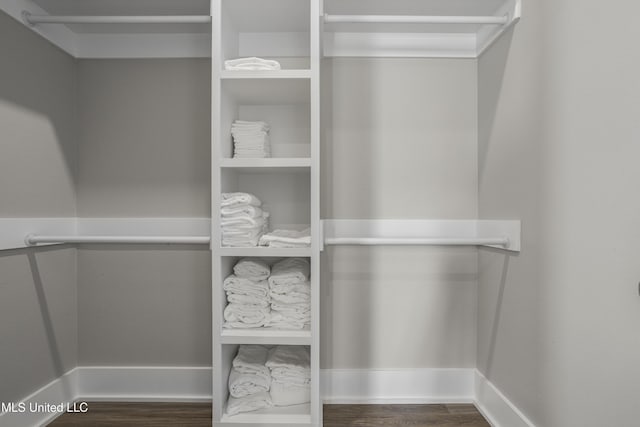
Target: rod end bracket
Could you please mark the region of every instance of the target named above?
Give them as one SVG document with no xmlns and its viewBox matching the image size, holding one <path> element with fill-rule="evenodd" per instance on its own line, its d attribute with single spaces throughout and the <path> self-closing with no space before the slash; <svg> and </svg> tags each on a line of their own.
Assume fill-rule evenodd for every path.
<svg viewBox="0 0 640 427">
<path fill-rule="evenodd" d="M 32 241 L 32 239 L 34 236 L 34 234 L 30 233 L 31 234 L 27 234 L 24 239 L 25 245 L 29 247 L 37 245 Z"/>
<path fill-rule="evenodd" d="M 25 10 L 23 10 L 21 14 L 22 19 L 25 24 L 30 27 L 35 27 L 35 23 L 31 21 L 31 13 Z"/>
</svg>

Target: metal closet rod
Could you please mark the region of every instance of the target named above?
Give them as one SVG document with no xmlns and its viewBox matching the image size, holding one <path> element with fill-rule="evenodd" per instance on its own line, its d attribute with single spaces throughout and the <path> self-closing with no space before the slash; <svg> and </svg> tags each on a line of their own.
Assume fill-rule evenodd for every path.
<svg viewBox="0 0 640 427">
<path fill-rule="evenodd" d="M 66 235 L 40 235 L 30 234 L 25 237 L 25 244 L 28 246 L 33 246 L 39 243 L 108 243 L 131 244 L 209 244 L 211 240 L 210 236 L 115 236 L 93 235 L 80 236 Z"/>
<path fill-rule="evenodd" d="M 401 246 L 399 245 L 414 246 L 444 245 L 463 246 L 485 245 L 500 246 L 505 248 L 509 248 L 510 242 L 507 237 L 485 238 L 372 238 L 360 237 L 356 238 L 348 237 L 343 238 L 325 238 L 324 245 L 342 245 L 369 246 L 378 245 Z"/>
<path fill-rule="evenodd" d="M 430 16 L 408 15 L 334 15 L 324 14 L 324 23 L 380 23 L 419 24 L 478 24 L 501 25 L 507 24 L 509 19 L 508 15 L 500 16 Z"/>
<path fill-rule="evenodd" d="M 44 24 L 202 24 L 211 23 L 211 17 L 198 15 L 181 15 L 171 16 L 167 15 L 149 16 L 98 16 L 62 15 L 34 15 L 24 10 L 22 13 L 23 20 L 29 25 Z"/>
</svg>

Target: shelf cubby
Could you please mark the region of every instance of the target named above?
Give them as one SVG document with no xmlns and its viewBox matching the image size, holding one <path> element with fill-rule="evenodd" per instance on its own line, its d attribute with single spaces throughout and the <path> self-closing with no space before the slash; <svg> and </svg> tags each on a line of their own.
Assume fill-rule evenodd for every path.
<svg viewBox="0 0 640 427">
<path fill-rule="evenodd" d="M 267 59 L 275 59 L 279 61 L 283 69 L 309 69 L 310 45 L 310 3 L 306 0 L 221 0 L 223 18 L 222 23 L 222 61 L 242 57 L 259 57 Z"/>
<path fill-rule="evenodd" d="M 310 81 L 306 79 L 285 79 L 263 78 L 245 79 L 221 79 L 221 97 L 222 109 L 220 133 L 222 160 L 233 158 L 233 139 L 231 135 L 231 125 L 236 120 L 263 121 L 269 124 L 270 128 L 269 135 L 272 159 L 283 158 L 310 158 L 311 153 L 310 144 L 311 133 L 310 118 Z"/>
</svg>

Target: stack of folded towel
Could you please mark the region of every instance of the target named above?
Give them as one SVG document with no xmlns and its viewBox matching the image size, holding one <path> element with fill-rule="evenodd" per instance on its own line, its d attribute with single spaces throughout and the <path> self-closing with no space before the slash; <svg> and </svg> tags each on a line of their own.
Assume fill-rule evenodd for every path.
<svg viewBox="0 0 640 427">
<path fill-rule="evenodd" d="M 266 229 L 268 214 L 261 209 L 261 201 L 254 195 L 247 193 L 235 192 L 237 193 L 222 193 L 221 206 L 221 218 L 222 246 L 245 247 L 257 246 L 260 238 Z"/>
<path fill-rule="evenodd" d="M 234 158 L 263 158 L 271 156 L 270 142 L 268 133 L 270 128 L 267 123 L 260 121 L 251 121 L 237 120 L 232 124 L 231 131 L 234 143 Z"/>
<path fill-rule="evenodd" d="M 243 258 L 234 267 L 234 273 L 224 280 L 223 287 L 226 293 L 228 303 L 224 310 L 225 328 L 256 328 L 266 326 L 270 320 L 270 300 L 268 278 L 270 274 L 270 268 L 267 263 L 260 259 L 254 258 Z"/>
<path fill-rule="evenodd" d="M 271 274 L 268 280 L 271 303 L 271 312 L 268 326 L 281 329 L 302 329 L 310 323 L 311 316 L 310 311 L 311 289 L 309 280 L 310 268 L 309 262 L 302 258 L 287 258 L 271 266 Z"/>
<path fill-rule="evenodd" d="M 234 415 L 239 413 L 252 411 L 273 406 L 273 402 L 269 393 L 271 382 L 271 376 L 270 371 L 266 366 L 269 354 L 269 350 L 265 347 L 258 345 L 239 345 L 238 353 L 233 361 L 228 383 L 230 396 L 227 405 L 227 415 Z"/>
<path fill-rule="evenodd" d="M 273 406 L 285 406 L 301 404 L 310 402 L 310 354 L 309 347 L 303 346 L 278 346 L 270 351 L 266 365 L 271 371 L 271 380 L 270 395 Z"/>
<path fill-rule="evenodd" d="M 242 71 L 269 70 L 281 70 L 280 62 L 273 60 L 268 60 L 260 58 L 254 57 L 248 57 L 244 58 L 239 58 L 225 61 L 225 70 Z"/>
<path fill-rule="evenodd" d="M 281 248 L 295 248 L 310 247 L 311 243 L 310 228 L 301 231 L 291 230 L 276 230 L 265 234 L 260 238 L 259 243 L 260 246 L 276 247 Z"/>
</svg>

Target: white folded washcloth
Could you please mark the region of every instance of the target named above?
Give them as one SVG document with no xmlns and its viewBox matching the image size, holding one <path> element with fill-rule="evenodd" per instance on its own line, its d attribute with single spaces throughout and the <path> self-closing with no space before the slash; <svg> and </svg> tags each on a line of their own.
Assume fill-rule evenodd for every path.
<svg viewBox="0 0 640 427">
<path fill-rule="evenodd" d="M 270 394 L 267 392 L 261 392 L 252 394 L 239 398 L 231 396 L 229 398 L 227 404 L 226 414 L 230 416 L 245 412 L 248 412 L 271 407 L 273 406 Z"/>
<path fill-rule="evenodd" d="M 284 230 L 278 229 L 264 235 L 260 238 L 260 246 L 283 247 L 309 247 L 311 244 L 310 228 L 301 231 L 291 230 Z"/>
<path fill-rule="evenodd" d="M 303 258 L 286 258 L 272 266 L 271 276 L 269 278 L 269 283 L 271 287 L 289 284 L 297 284 L 306 282 L 309 280 L 310 268 L 309 262 Z"/>
<path fill-rule="evenodd" d="M 225 61 L 225 70 L 277 70 L 282 69 L 278 61 L 265 59 L 256 57 L 246 57 L 244 58 L 239 58 Z"/>
<path fill-rule="evenodd" d="M 223 327 L 228 328 L 256 328 L 265 326 L 269 321 L 271 308 L 254 305 L 250 305 L 233 303 L 229 303 L 225 308 L 223 313 L 225 321 Z"/>
<path fill-rule="evenodd" d="M 249 257 L 240 259 L 235 265 L 233 269 L 234 273 L 237 277 L 248 278 L 252 280 L 259 281 L 266 280 L 269 276 L 271 272 L 271 269 L 267 262 L 260 258 Z"/>
<path fill-rule="evenodd" d="M 265 365 L 269 355 L 269 349 L 263 346 L 259 345 L 245 344 L 247 345 L 239 345 L 238 352 L 232 363 L 233 368 L 242 373 L 257 375 L 261 377 L 266 381 L 270 381 L 271 378 L 269 369 Z"/>
<path fill-rule="evenodd" d="M 269 286 L 267 281 L 263 279 L 262 281 L 256 280 L 252 277 L 239 277 L 233 273 L 225 279 L 223 283 L 223 289 L 227 292 L 258 297 L 265 298 L 269 295 Z"/>
<path fill-rule="evenodd" d="M 270 393 L 273 405 L 278 406 L 286 406 L 302 404 L 310 402 L 310 385 L 300 385 L 284 383 L 274 381 L 271 386 Z"/>
<path fill-rule="evenodd" d="M 256 196 L 249 193 L 237 192 L 230 193 L 221 193 L 221 207 L 229 207 L 238 204 L 250 205 L 255 206 L 261 206 L 261 201 Z"/>
<path fill-rule="evenodd" d="M 231 396 L 238 398 L 257 393 L 269 391 L 271 381 L 254 374 L 242 373 L 233 368 L 230 373 L 228 384 Z"/>
</svg>

